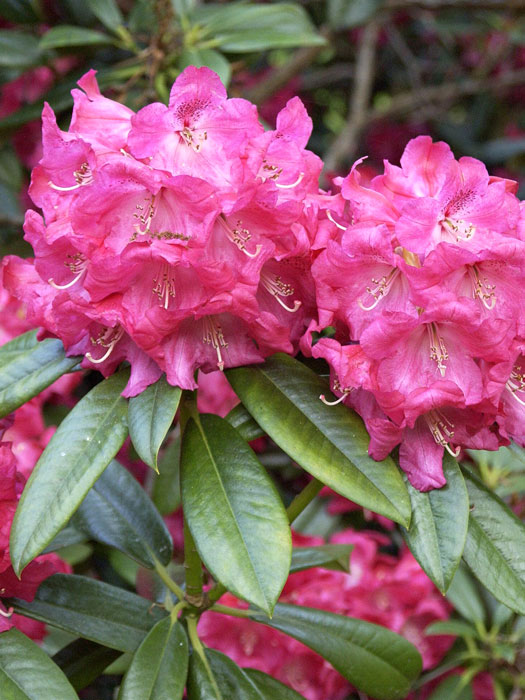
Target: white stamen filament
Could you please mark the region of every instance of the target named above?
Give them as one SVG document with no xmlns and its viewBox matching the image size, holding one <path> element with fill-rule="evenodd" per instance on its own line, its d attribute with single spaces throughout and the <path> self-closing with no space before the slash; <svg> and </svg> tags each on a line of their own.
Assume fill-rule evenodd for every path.
<svg viewBox="0 0 525 700">
<path fill-rule="evenodd" d="M 426 422 L 436 443 L 444 447 L 450 455 L 456 458 L 458 457 L 461 450 L 459 446 L 453 450 L 448 442 L 454 437 L 454 426 L 439 410 L 434 409 L 424 416 Z"/>
<path fill-rule="evenodd" d="M 300 184 L 303 179 L 305 174 L 301 172 L 295 182 L 294 182 L 290 184 L 280 184 L 277 182 L 275 182 L 276 187 L 280 188 L 281 189 L 289 189 L 294 188 Z"/>
<path fill-rule="evenodd" d="M 229 240 L 236 245 L 238 249 L 250 258 L 254 258 L 258 256 L 262 248 L 260 244 L 256 245 L 255 252 L 249 252 L 246 248 L 247 241 L 251 239 L 251 235 L 248 229 L 242 227 L 242 221 L 238 220 L 234 229 L 231 229 L 228 223 L 224 217 L 221 215 L 217 218 L 224 230 Z"/>
<path fill-rule="evenodd" d="M 2 617 L 9 618 L 13 615 L 14 611 L 14 607 L 9 607 L 6 612 L 0 609 L 0 614 Z"/>
<path fill-rule="evenodd" d="M 393 283 L 401 271 L 397 268 L 393 268 L 388 275 L 384 275 L 380 278 L 372 278 L 371 281 L 376 287 L 367 287 L 366 292 L 373 297 L 374 300 L 371 305 L 367 306 L 360 300 L 356 301 L 362 310 L 369 311 L 375 308 L 383 298 L 387 296 L 392 289 Z"/>
<path fill-rule="evenodd" d="M 442 377 L 445 377 L 447 367 L 445 363 L 449 360 L 449 355 L 443 340 L 439 334 L 438 329 L 435 323 L 426 324 L 430 345 L 430 359 L 435 361 Z"/>
<path fill-rule="evenodd" d="M 75 190 L 85 185 L 93 183 L 93 178 L 91 170 L 87 162 L 84 162 L 78 170 L 74 171 L 74 176 L 76 184 L 72 186 L 60 186 L 55 184 L 51 181 L 47 181 L 50 187 L 56 190 L 66 192 Z"/>
<path fill-rule="evenodd" d="M 158 274 L 153 280 L 154 286 L 152 291 L 158 298 L 162 306 L 167 310 L 169 305 L 170 298 L 174 298 L 176 296 L 175 291 L 175 282 L 173 277 L 170 273 L 170 267 L 167 263 L 163 263 Z"/>
<path fill-rule="evenodd" d="M 150 233 L 150 227 L 153 219 L 156 213 L 155 202 L 155 196 L 145 197 L 146 209 L 140 204 L 136 205 L 137 212 L 133 214 L 133 218 L 139 222 L 134 227 L 134 232 L 139 235 L 145 235 Z M 146 228 L 141 228 L 142 226 Z"/>
<path fill-rule="evenodd" d="M 341 392 L 342 394 L 340 397 L 333 401 L 328 401 L 323 393 L 318 397 L 325 405 L 329 406 L 333 406 L 337 405 L 345 400 L 348 395 L 352 390 L 352 387 L 342 387 L 338 379 L 334 379 L 332 390 L 335 394 L 335 392 Z"/>
<path fill-rule="evenodd" d="M 78 282 L 87 270 L 87 261 L 84 255 L 78 253 L 73 255 L 69 254 L 67 257 L 70 261 L 66 260 L 64 264 L 75 276 L 69 283 L 62 285 L 55 283 L 53 278 L 48 278 L 48 283 L 57 290 L 63 290 L 71 287 Z"/>
<path fill-rule="evenodd" d="M 523 406 L 525 406 L 525 400 L 520 398 L 517 394 L 517 392 L 525 393 L 525 376 L 522 372 L 521 366 L 516 366 L 512 371 L 508 381 L 506 382 L 506 386 L 515 400 Z"/>
<path fill-rule="evenodd" d="M 221 348 L 227 348 L 228 344 L 225 340 L 221 326 L 214 321 L 210 316 L 203 317 L 204 329 L 203 342 L 211 345 L 216 350 L 217 358 L 217 365 L 220 371 L 224 371 L 224 361 L 222 355 Z"/>
<path fill-rule="evenodd" d="M 488 279 L 486 277 L 481 278 L 476 265 L 468 266 L 468 271 L 473 287 L 473 299 L 477 297 L 486 309 L 490 310 L 494 309 L 497 300 L 495 294 L 496 284 L 490 284 Z"/>
<path fill-rule="evenodd" d="M 448 218 L 444 218 L 441 222 L 442 228 L 458 242 L 471 240 L 476 232 L 476 228 L 472 224 L 460 219 L 455 220 Z"/>
<path fill-rule="evenodd" d="M 293 308 L 290 307 L 285 304 L 280 297 L 288 297 L 294 293 L 294 288 L 290 285 L 283 282 L 280 276 L 261 273 L 261 282 L 264 287 L 276 300 L 285 310 L 291 313 L 295 313 L 300 307 L 302 303 L 300 300 L 295 300 Z"/>
<path fill-rule="evenodd" d="M 347 229 L 348 228 L 340 224 L 334 219 L 332 214 L 331 214 L 330 210 L 327 210 L 326 213 L 327 218 L 338 228 L 346 232 Z"/>
<path fill-rule="evenodd" d="M 116 345 L 120 340 L 124 333 L 124 329 L 119 327 L 115 328 L 106 328 L 106 330 L 101 332 L 97 338 L 91 337 L 91 341 L 93 345 L 100 346 L 107 349 L 103 356 L 100 358 L 94 359 L 90 351 L 85 354 L 86 359 L 95 364 L 99 364 L 105 361 L 112 353 Z"/>
</svg>

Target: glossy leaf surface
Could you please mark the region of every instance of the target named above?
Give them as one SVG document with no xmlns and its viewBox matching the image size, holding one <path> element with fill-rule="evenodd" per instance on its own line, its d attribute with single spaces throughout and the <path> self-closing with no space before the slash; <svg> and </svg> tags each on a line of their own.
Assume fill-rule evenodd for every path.
<svg viewBox="0 0 525 700">
<path fill-rule="evenodd" d="M 340 544 L 327 544 L 325 545 L 306 547 L 294 547 L 292 553 L 292 561 L 290 569 L 290 573 L 294 573 L 315 567 L 319 567 L 341 571 L 349 572 L 350 568 L 350 555 L 354 545 Z"/>
<path fill-rule="evenodd" d="M 212 574 L 232 592 L 259 607 L 270 614 L 287 578 L 291 555 L 291 539 L 286 512 L 275 486 L 250 448 L 225 420 L 211 414 L 201 416 L 199 422 L 192 419 L 187 424 L 183 438 L 181 480 L 184 512 L 201 558 Z"/>
<path fill-rule="evenodd" d="M 410 499 L 400 473 L 392 459 L 376 462 L 368 456 L 369 437 L 362 421 L 356 414 L 343 405 L 327 406 L 319 400 L 319 395 L 327 392 L 327 384 L 311 370 L 298 361 L 286 355 L 278 354 L 268 359 L 264 365 L 239 368 L 227 371 L 227 376 L 233 388 L 256 421 L 279 446 L 309 473 L 342 495 L 372 510 L 408 526 L 410 518 Z"/>
<path fill-rule="evenodd" d="M 69 520 L 90 489 L 122 445 L 127 435 L 127 402 L 120 395 L 128 380 L 128 372 L 120 372 L 102 381 L 77 404 L 62 422 L 38 461 L 23 491 L 12 526 L 10 545 L 11 560 L 16 573 L 20 573 L 27 564 L 45 548 Z"/>
</svg>

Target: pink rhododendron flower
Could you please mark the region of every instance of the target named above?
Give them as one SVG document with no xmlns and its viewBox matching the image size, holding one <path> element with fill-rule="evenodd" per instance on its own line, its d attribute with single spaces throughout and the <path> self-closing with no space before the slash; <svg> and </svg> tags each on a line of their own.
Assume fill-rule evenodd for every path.
<svg viewBox="0 0 525 700">
<path fill-rule="evenodd" d="M 525 382 L 517 349 L 523 336 L 522 308 L 525 285 L 525 249 L 523 245 L 523 210 L 515 198 L 515 182 L 489 176 L 483 164 L 472 158 L 456 159 L 445 142 L 433 143 L 429 137 L 420 136 L 407 144 L 399 168 L 385 161 L 385 173 L 374 177 L 366 187 L 361 184 L 357 161 L 347 178 L 335 180 L 342 187 L 328 215 L 335 225 L 312 267 L 319 313 L 300 342 L 303 352 L 326 359 L 331 369 L 331 387 L 339 399 L 360 412 L 371 435 L 369 453 L 376 459 L 383 459 L 398 444 L 400 464 L 413 485 L 422 491 L 445 485 L 441 460 L 445 449 L 457 457 L 461 448 L 496 450 L 511 438 L 524 441 L 523 416 Z M 331 338 L 323 337 L 312 346 L 313 334 L 330 326 L 336 331 Z M 338 196 L 348 203 L 343 208 Z"/>
<path fill-rule="evenodd" d="M 388 538 L 377 533 L 346 530 L 334 536 L 331 541 L 353 545 L 350 573 L 321 569 L 311 569 L 293 574 L 287 580 L 280 601 L 317 608 L 370 621 L 387 627 L 409 639 L 419 650 L 423 657 L 424 668 L 431 668 L 441 660 L 454 640 L 450 637 L 426 637 L 423 630 L 433 622 L 448 618 L 451 608 L 424 573 L 408 550 L 404 548 L 399 557 L 382 554 L 379 548 L 389 542 Z M 293 688 L 309 700 L 343 700 L 352 688 L 327 662 L 302 644 L 272 629 L 247 619 L 230 618 L 211 612 L 202 616 L 199 623 L 199 635 L 205 643 L 226 653 L 242 666 L 256 668 L 272 675 Z M 322 544 L 322 538 L 294 534 L 294 546 L 313 546 Z M 227 593 L 220 601 L 236 608 L 246 605 Z"/>
<path fill-rule="evenodd" d="M 4 260 L 4 283 L 25 305 L 30 323 L 42 327 L 41 336 L 59 336 L 69 354 L 83 354 L 83 367 L 99 369 L 107 377 L 123 360 L 131 364 L 131 377 L 123 395 L 134 396 L 165 372 L 169 382 L 188 389 L 196 388 L 196 371 L 210 372 L 262 360 L 276 351 L 294 353 L 315 309 L 311 244 L 318 232 L 320 160 L 305 148 L 313 125 L 300 101 L 294 97 L 277 116 L 276 130 L 264 132 L 254 105 L 242 99 L 228 99 L 223 85 L 210 69 L 189 66 L 172 87 L 169 106 L 154 103 L 133 114 L 128 108 L 102 96 L 92 70 L 78 82 L 82 90 L 74 90 L 73 118 L 68 132 L 61 131 L 49 106 L 43 111 L 43 157 L 32 174 L 31 195 L 44 214 L 27 213 L 24 231 L 35 252 L 35 264 L 13 258 Z"/>
</svg>

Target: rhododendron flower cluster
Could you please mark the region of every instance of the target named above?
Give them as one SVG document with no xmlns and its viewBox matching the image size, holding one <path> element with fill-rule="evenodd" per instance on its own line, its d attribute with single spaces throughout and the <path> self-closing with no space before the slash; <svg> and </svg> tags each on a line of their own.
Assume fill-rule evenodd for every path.
<svg viewBox="0 0 525 700">
<path fill-rule="evenodd" d="M 335 337 L 322 337 L 311 350 L 315 357 L 324 357 L 331 366 L 332 388 L 341 401 L 355 408 L 364 419 L 371 436 L 370 454 L 381 460 L 398 444 L 400 463 L 412 484 L 421 491 L 443 486 L 442 458 L 445 450 L 457 457 L 461 448 L 494 450 L 512 438 L 525 445 L 525 361 L 521 354 L 524 337 L 525 245 L 523 214 L 515 194 L 516 182 L 490 176 L 482 162 L 468 156 L 456 160 L 447 144 L 422 136 L 408 143 L 398 168 L 385 161 L 385 171 L 365 187 L 360 183 L 359 160 L 346 178 L 337 181 L 341 188 L 329 217 L 337 223 L 338 233 L 326 246 L 313 265 L 319 311 L 318 323 L 313 322 L 302 346 L 309 352 L 310 332 L 333 326 Z"/>
<path fill-rule="evenodd" d="M 438 664 L 452 644 L 453 638 L 446 636 L 425 637 L 424 630 L 431 623 L 448 618 L 451 608 L 424 573 L 408 550 L 404 548 L 399 558 L 379 552 L 381 547 L 390 542 L 386 536 L 377 533 L 346 530 L 334 536 L 331 542 L 353 544 L 350 573 L 321 569 L 312 569 L 289 576 L 280 601 L 317 608 L 339 614 L 355 617 L 385 626 L 401 634 L 415 644 L 422 655 L 424 668 L 430 668 Z M 326 661 L 299 642 L 273 629 L 244 618 L 226 618 L 222 615 L 208 611 L 199 622 L 199 635 L 206 644 L 227 654 L 241 666 L 255 668 L 268 673 L 294 689 L 309 700 L 340 700 L 348 695 L 351 686 Z M 314 546 L 323 544 L 322 538 L 294 534 L 294 546 Z M 220 602 L 237 607 L 245 606 L 229 593 Z"/>
<path fill-rule="evenodd" d="M 169 105 L 151 104 L 134 114 L 130 109 L 101 95 L 92 70 L 78 82 L 82 90 L 73 90 L 74 108 L 69 132 L 60 131 L 49 105 L 43 111 L 43 158 L 33 172 L 29 195 L 44 214 L 28 211 L 23 229 L 36 254 L 35 264 L 10 257 L 4 270 L 4 284 L 27 304 L 29 317 L 48 334 L 61 338 L 69 355 L 83 355 L 83 367 L 97 368 L 107 376 L 125 359 L 131 364 L 131 377 L 124 394 L 133 397 L 165 372 L 170 383 L 188 389 L 196 388 L 195 369 L 209 371 L 260 361 L 276 351 L 293 352 L 315 308 L 310 268 L 310 240 L 317 229 L 317 212 L 320 206 L 317 181 L 323 163 L 305 148 L 312 126 L 300 99 L 294 97 L 279 114 L 275 131 L 263 131 L 254 105 L 242 99 L 227 99 L 225 88 L 211 69 L 188 67 L 172 87 Z"/>
</svg>

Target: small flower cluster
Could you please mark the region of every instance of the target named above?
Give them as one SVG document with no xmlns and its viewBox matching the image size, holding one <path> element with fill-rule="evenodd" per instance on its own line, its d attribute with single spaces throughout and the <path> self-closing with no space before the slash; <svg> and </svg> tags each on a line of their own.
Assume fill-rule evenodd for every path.
<svg viewBox="0 0 525 700">
<path fill-rule="evenodd" d="M 33 172 L 30 195 L 45 217 L 29 210 L 23 229 L 36 254 L 35 264 L 11 258 L 5 262 L 4 282 L 14 294 L 25 300 L 32 321 L 63 341 L 68 354 L 84 355 L 83 366 L 109 374 L 125 359 L 131 364 L 131 378 L 123 395 L 134 396 L 165 372 L 170 383 L 189 389 L 196 388 L 195 369 L 208 371 L 260 361 L 276 351 L 293 352 L 316 307 L 310 270 L 310 238 L 314 235 L 320 203 L 317 183 L 322 164 L 319 158 L 305 149 L 312 125 L 300 100 L 294 97 L 278 115 L 276 130 L 264 132 L 254 105 L 242 99 L 228 99 L 220 79 L 210 69 L 189 67 L 179 76 L 172 89 L 168 106 L 152 103 L 137 113 L 101 95 L 92 70 L 78 82 L 82 90 L 73 90 L 74 108 L 69 132 L 60 131 L 49 105 L 43 111 L 43 158 Z"/>
<path fill-rule="evenodd" d="M 289 576 L 280 601 L 317 608 L 335 613 L 359 618 L 387 627 L 404 636 L 416 645 L 422 655 L 425 669 L 437 665 L 452 644 L 453 639 L 447 636 L 425 637 L 424 630 L 430 623 L 449 618 L 451 607 L 426 576 L 408 550 L 404 549 L 399 558 L 380 553 L 380 548 L 389 542 L 388 538 L 378 533 L 346 530 L 333 537 L 332 542 L 352 544 L 351 573 L 322 569 L 312 569 Z M 342 700 L 350 691 L 350 685 L 326 661 L 299 642 L 270 628 L 247 619 L 226 617 L 209 611 L 200 618 L 199 635 L 206 644 L 227 654 L 241 666 L 255 668 L 270 674 L 303 695 L 308 700 Z M 305 536 L 294 533 L 294 546 L 315 546 L 323 543 L 322 538 Z M 236 607 L 245 606 L 233 596 L 227 593 L 220 602 Z"/>
<path fill-rule="evenodd" d="M 525 329 L 522 318 L 525 302 L 525 220 L 512 181 L 490 176 L 482 162 L 465 156 L 456 161 L 448 145 L 421 135 L 408 143 L 398 168 L 385 161 L 385 171 L 363 187 L 356 163 L 347 177 L 336 182 L 342 187 L 329 214 L 339 230 L 313 264 L 319 316 L 303 340 L 303 349 L 327 360 L 331 367 L 332 387 L 339 399 L 360 412 L 371 435 L 370 455 L 381 460 L 398 444 L 400 463 L 414 487 L 425 491 L 445 484 L 441 463 L 445 449 L 457 457 L 461 448 L 496 450 L 510 438 L 525 444 L 525 358 L 521 355 Z M 335 337 L 323 337 L 310 349 L 311 332 L 334 327 Z"/>
</svg>

